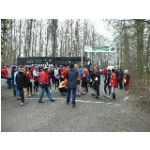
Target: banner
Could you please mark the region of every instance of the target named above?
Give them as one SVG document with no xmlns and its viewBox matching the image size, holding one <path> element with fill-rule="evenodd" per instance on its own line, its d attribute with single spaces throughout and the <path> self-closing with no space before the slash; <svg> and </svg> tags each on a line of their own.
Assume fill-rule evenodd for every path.
<svg viewBox="0 0 150 150">
<path fill-rule="evenodd" d="M 112 52 L 110 53 L 115 52 L 116 52 L 116 51 L 115 47 L 103 46 L 105 47 L 95 47 L 85 46 L 84 51 L 87 52 Z"/>
</svg>

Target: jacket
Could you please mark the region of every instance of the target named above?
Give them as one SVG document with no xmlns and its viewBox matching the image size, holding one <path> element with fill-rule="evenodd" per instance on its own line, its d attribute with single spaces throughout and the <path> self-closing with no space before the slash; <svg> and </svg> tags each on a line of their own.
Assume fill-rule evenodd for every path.
<svg viewBox="0 0 150 150">
<path fill-rule="evenodd" d="M 17 71 L 15 71 L 14 74 L 14 85 L 17 85 L 16 78 L 16 77 L 19 72 Z"/>
<path fill-rule="evenodd" d="M 130 76 L 127 74 L 125 74 L 124 77 L 124 84 L 125 86 L 129 86 Z"/>
<path fill-rule="evenodd" d="M 105 84 L 109 85 L 111 81 L 111 74 L 107 73 L 105 76 L 104 81 Z"/>
<path fill-rule="evenodd" d="M 39 81 L 39 72 L 37 70 L 33 70 L 33 76 L 35 81 Z"/>
<path fill-rule="evenodd" d="M 26 87 L 26 78 L 25 74 L 24 74 L 21 72 L 19 72 L 16 76 L 16 84 L 19 85 L 17 86 L 22 88 Z"/>
<path fill-rule="evenodd" d="M 111 86 L 114 87 L 118 87 L 118 81 L 116 73 L 112 73 L 111 78 Z"/>
<path fill-rule="evenodd" d="M 77 85 L 78 72 L 72 68 L 71 68 L 68 74 L 68 83 L 69 81 L 68 87 L 71 88 L 76 89 Z"/>
<path fill-rule="evenodd" d="M 47 72 L 46 71 L 42 71 L 40 72 L 39 81 L 41 83 L 49 83 L 49 76 Z"/>
<path fill-rule="evenodd" d="M 96 72 L 94 72 L 93 77 L 93 86 L 96 87 L 100 85 L 100 72 L 98 71 Z"/>
</svg>

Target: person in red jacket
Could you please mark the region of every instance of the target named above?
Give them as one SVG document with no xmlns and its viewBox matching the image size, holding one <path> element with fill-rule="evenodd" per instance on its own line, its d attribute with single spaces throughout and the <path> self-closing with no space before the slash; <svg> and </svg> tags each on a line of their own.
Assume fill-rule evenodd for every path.
<svg viewBox="0 0 150 150">
<path fill-rule="evenodd" d="M 1 78 L 7 79 L 8 77 L 8 72 L 6 66 L 3 66 L 1 70 Z"/>
<path fill-rule="evenodd" d="M 52 100 L 52 95 L 50 90 L 49 89 L 49 76 L 47 70 L 48 72 L 48 68 L 46 67 L 44 67 L 42 71 L 40 73 L 39 78 L 40 86 L 41 90 L 39 99 L 39 103 L 44 103 L 44 101 L 42 101 L 42 99 L 45 93 L 46 92 L 49 99 L 49 101 L 54 102 L 53 98 Z"/>
<path fill-rule="evenodd" d="M 26 83 L 27 81 L 27 87 L 28 93 L 31 97 L 32 95 L 32 84 L 31 80 L 32 78 L 31 67 L 28 67 L 26 73 L 26 81 L 27 79 Z M 30 95 L 29 93 L 30 90 Z"/>
<path fill-rule="evenodd" d="M 66 67 L 63 67 L 61 71 L 61 75 L 62 81 L 66 79 L 67 79 L 68 73 L 68 69 L 67 71 Z"/>
<path fill-rule="evenodd" d="M 124 73 L 124 85 L 125 93 L 128 94 L 130 92 L 128 90 L 130 81 L 130 77 L 128 73 L 128 70 L 125 70 Z"/>
<path fill-rule="evenodd" d="M 116 69 L 112 69 L 111 81 L 112 95 L 112 100 L 115 100 L 116 98 L 115 92 L 115 88 L 118 87 L 118 81 L 117 76 L 115 70 Z"/>
</svg>

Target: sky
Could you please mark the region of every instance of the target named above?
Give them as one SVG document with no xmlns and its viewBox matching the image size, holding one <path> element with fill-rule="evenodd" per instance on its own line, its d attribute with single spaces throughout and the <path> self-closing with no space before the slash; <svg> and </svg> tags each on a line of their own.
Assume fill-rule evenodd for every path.
<svg viewBox="0 0 150 150">
<path fill-rule="evenodd" d="M 111 41 L 113 41 L 113 37 L 114 39 L 113 34 L 113 30 L 110 25 L 109 28 L 107 24 L 104 20 L 100 19 L 102 20 L 93 20 L 94 25 L 95 24 L 97 32 L 101 34 L 105 37 L 109 39 Z"/>
<path fill-rule="evenodd" d="M 104 19 L 95 19 L 91 20 L 93 19 L 87 19 L 90 20 L 91 23 L 95 25 L 96 29 L 97 32 L 102 35 L 111 42 L 111 40 L 112 42 L 114 37 L 113 36 L 113 29 L 110 24 L 108 27 L 108 25 Z M 60 22 L 62 22 L 66 19 L 59 19 Z M 81 20 L 83 20 L 82 18 Z"/>
</svg>

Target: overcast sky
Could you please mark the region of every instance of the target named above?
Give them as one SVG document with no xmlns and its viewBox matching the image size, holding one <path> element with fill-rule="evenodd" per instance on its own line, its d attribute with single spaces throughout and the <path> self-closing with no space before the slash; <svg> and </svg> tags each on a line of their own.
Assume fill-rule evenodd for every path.
<svg viewBox="0 0 150 150">
<path fill-rule="evenodd" d="M 114 37 L 113 36 L 113 30 L 110 25 L 109 28 L 107 24 L 104 20 L 100 19 L 102 20 L 92 20 L 96 27 L 97 32 L 98 32 L 103 35 L 111 41 L 112 41 Z"/>
</svg>

